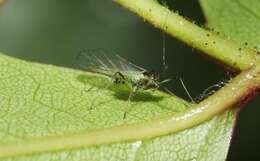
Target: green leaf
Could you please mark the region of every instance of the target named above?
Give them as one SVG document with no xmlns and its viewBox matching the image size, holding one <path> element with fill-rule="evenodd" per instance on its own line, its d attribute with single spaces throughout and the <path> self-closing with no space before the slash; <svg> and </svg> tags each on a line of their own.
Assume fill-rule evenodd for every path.
<svg viewBox="0 0 260 161">
<path fill-rule="evenodd" d="M 177 113 L 189 107 L 179 98 L 167 95 L 157 91 L 151 92 L 142 92 L 136 95 L 130 106 L 127 100 L 127 93 L 122 93 L 123 90 L 117 90 L 112 87 L 106 88 L 107 84 L 112 83 L 101 76 L 65 68 L 28 62 L 0 55 L 0 75 L 1 73 L 0 94 L 1 105 L 0 112 L 0 149 L 5 148 L 5 144 L 12 144 L 14 145 L 12 150 L 16 148 L 15 143 L 37 137 L 43 139 L 47 136 L 51 136 L 64 137 L 64 143 L 71 141 L 66 139 L 67 135 L 81 133 L 99 128 L 106 128 L 124 124 L 145 122 Z M 215 117 L 209 121 L 192 128 L 174 134 L 138 141 L 130 141 L 105 145 L 94 146 L 69 149 L 69 147 L 62 151 L 53 151 L 23 155 L 14 156 L 10 156 L 2 154 L 2 160 L 31 160 L 35 161 L 42 160 L 144 160 L 186 160 L 224 160 L 226 156 L 231 135 L 234 118 L 234 112 L 231 111 Z M 128 109 L 127 118 L 122 120 L 125 109 Z M 24 148 L 30 148 L 24 141 Z"/>
</svg>

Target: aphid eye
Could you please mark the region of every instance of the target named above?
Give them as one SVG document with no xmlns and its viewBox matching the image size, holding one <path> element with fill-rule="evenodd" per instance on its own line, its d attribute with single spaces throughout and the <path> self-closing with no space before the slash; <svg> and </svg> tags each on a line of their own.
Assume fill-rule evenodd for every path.
<svg viewBox="0 0 260 161">
<path fill-rule="evenodd" d="M 148 80 L 146 78 L 143 82 L 144 84 L 148 84 Z"/>
<path fill-rule="evenodd" d="M 146 71 L 142 73 L 144 74 L 143 75 L 147 76 L 151 74 L 150 73 Z"/>
<path fill-rule="evenodd" d="M 144 74 L 143 75 L 147 76 L 152 78 L 154 75 L 153 73 L 146 71 L 142 73 Z"/>
</svg>

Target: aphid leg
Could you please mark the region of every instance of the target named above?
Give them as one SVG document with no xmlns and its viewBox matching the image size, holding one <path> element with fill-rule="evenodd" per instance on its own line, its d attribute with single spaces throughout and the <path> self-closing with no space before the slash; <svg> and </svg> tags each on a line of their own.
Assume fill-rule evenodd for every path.
<svg viewBox="0 0 260 161">
<path fill-rule="evenodd" d="M 91 92 L 89 91 L 96 92 L 100 92 L 99 89 L 100 88 L 96 88 L 93 86 L 87 89 L 84 88 L 84 92 Z M 105 83 L 103 89 L 107 89 L 111 87 L 113 84 L 112 85 L 110 81 L 109 83 Z M 92 104 L 89 109 L 90 110 L 92 110 L 94 106 L 94 102 L 97 102 L 95 101 L 91 101 L 91 105 Z M 94 100 L 99 99 L 98 97 L 96 98 L 94 98 Z"/>
<path fill-rule="evenodd" d="M 125 79 L 124 75 L 122 73 L 118 72 L 117 72 L 112 76 L 115 78 L 121 79 Z"/>
<path fill-rule="evenodd" d="M 114 83 L 117 84 L 121 84 L 125 82 L 125 78 L 123 74 L 119 72 L 116 72 L 113 76 L 112 78 Z"/>
<path fill-rule="evenodd" d="M 91 86 L 91 88 L 90 86 L 87 90 L 85 86 L 84 88 L 84 92 L 97 91 L 99 90 L 99 88 L 95 88 L 95 86 Z M 107 84 L 106 82 L 102 88 L 105 89 L 109 88 L 111 85 L 111 84 L 109 81 Z"/>
<path fill-rule="evenodd" d="M 131 104 L 130 105 L 131 101 L 132 97 L 133 98 L 135 91 L 136 93 L 137 88 L 136 87 L 132 87 L 134 88 L 130 91 L 128 98 L 128 101 L 127 99 L 129 107 Z M 128 109 L 129 108 L 128 106 L 124 113 L 123 119 L 127 118 L 126 117 L 126 113 L 127 115 Z"/>
<path fill-rule="evenodd" d="M 184 83 L 182 79 L 183 78 L 179 78 L 180 81 L 184 89 L 186 94 L 187 94 L 190 99 L 192 103 L 196 103 L 191 96 Z"/>
<path fill-rule="evenodd" d="M 87 92 L 91 91 L 94 87 L 93 86 L 87 89 L 84 88 L 84 91 Z"/>
</svg>

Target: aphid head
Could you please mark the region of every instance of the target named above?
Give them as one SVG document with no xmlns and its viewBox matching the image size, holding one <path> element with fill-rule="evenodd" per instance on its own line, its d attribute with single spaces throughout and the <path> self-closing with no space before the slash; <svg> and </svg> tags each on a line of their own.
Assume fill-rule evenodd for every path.
<svg viewBox="0 0 260 161">
<path fill-rule="evenodd" d="M 157 81 L 148 77 L 145 77 L 141 79 L 141 85 L 143 89 L 154 89 L 159 88 L 159 85 Z"/>
<path fill-rule="evenodd" d="M 152 73 L 146 71 L 146 72 L 143 73 L 144 76 L 141 81 L 142 87 L 144 89 L 150 89 L 154 88 L 156 88 L 154 89 L 159 88 L 159 76 Z"/>
<path fill-rule="evenodd" d="M 159 80 L 159 74 L 156 74 L 152 72 L 145 71 L 144 73 L 143 71 L 143 75 L 146 77 L 148 77 L 148 78 L 158 82 Z"/>
</svg>

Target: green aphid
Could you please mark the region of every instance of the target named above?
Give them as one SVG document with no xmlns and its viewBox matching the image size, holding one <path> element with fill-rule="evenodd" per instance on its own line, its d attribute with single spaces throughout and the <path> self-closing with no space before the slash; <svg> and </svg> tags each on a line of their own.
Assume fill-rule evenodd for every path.
<svg viewBox="0 0 260 161">
<path fill-rule="evenodd" d="M 134 92 L 138 90 L 143 90 L 156 89 L 160 88 L 160 84 L 170 81 L 168 79 L 166 80 L 160 81 L 158 76 L 154 74 L 149 72 L 143 68 L 136 65 L 126 60 L 118 55 L 114 53 L 110 53 L 107 51 L 100 49 L 88 49 L 83 51 L 78 55 L 77 59 L 82 67 L 87 71 L 101 74 L 106 76 L 116 85 L 123 85 L 128 87 L 131 91 L 127 100 L 130 101 L 132 97 Z"/>
</svg>

